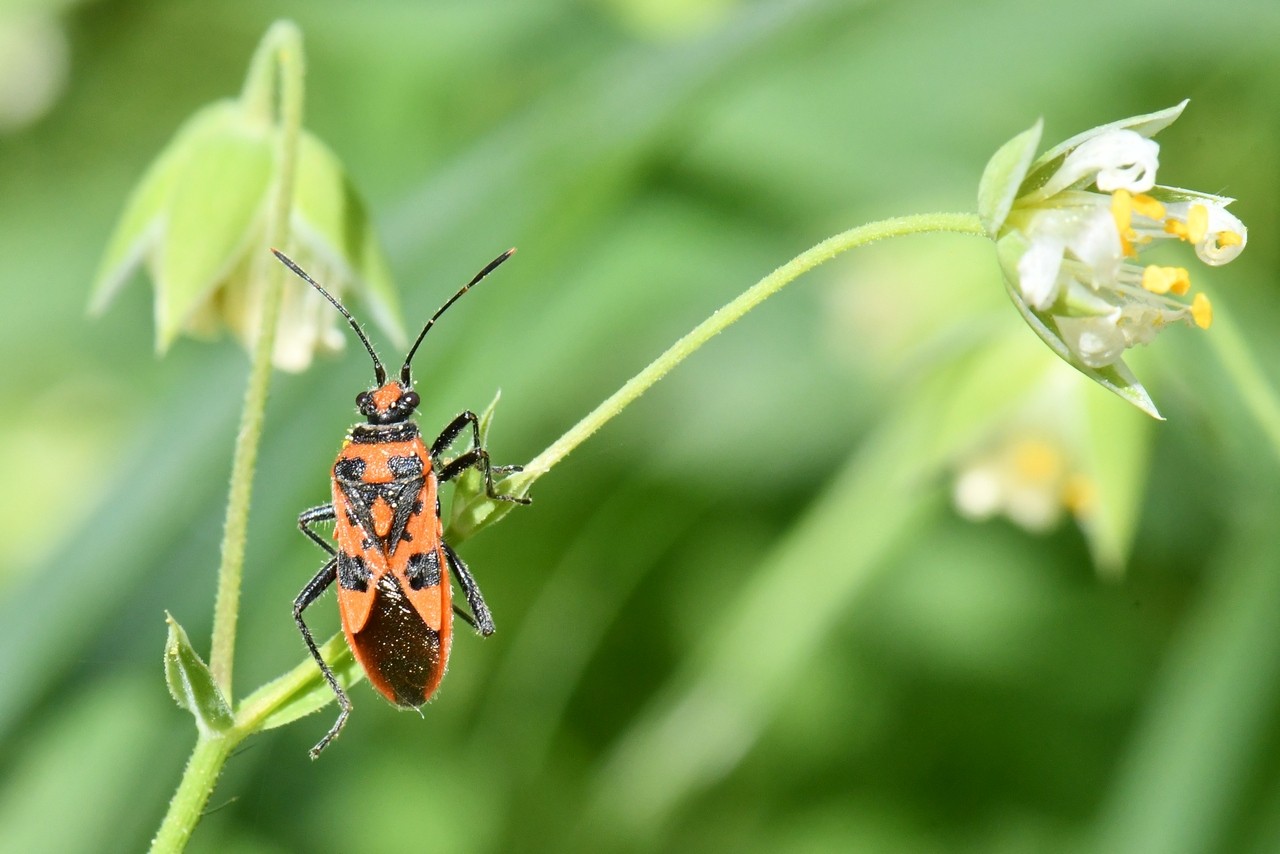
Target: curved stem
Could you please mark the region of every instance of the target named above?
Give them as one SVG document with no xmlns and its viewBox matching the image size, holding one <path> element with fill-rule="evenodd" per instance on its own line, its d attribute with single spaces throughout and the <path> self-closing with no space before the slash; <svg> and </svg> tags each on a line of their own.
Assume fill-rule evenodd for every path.
<svg viewBox="0 0 1280 854">
<path fill-rule="evenodd" d="M 848 250 L 888 238 L 916 234 L 947 232 L 986 236 L 977 214 L 939 213 L 895 217 L 856 227 L 828 238 L 803 252 L 776 269 L 718 310 L 676 342 L 525 466 L 523 471 L 501 480 L 501 492 L 525 496 L 534 482 L 700 347 L 758 305 L 806 272 Z M 455 513 L 446 535 L 455 540 L 468 537 L 503 518 L 513 507 L 512 503 L 493 501 L 481 491 L 466 499 L 462 511 Z"/>
<path fill-rule="evenodd" d="M 235 638 L 252 483 L 269 385 L 285 270 L 278 265 L 254 264 L 255 275 L 266 276 L 261 319 L 234 455 L 219 569 L 209 668 L 224 695 L 231 699 Z M 267 230 L 268 245 L 281 246 L 287 242 L 303 96 L 303 60 L 300 34 L 294 24 L 284 21 L 273 24 L 255 54 L 243 96 L 247 109 L 258 109 L 264 93 L 270 95 L 278 71 L 280 107 L 278 172 Z"/>
<path fill-rule="evenodd" d="M 529 463 L 522 474 L 511 478 L 511 484 L 527 484 L 544 474 L 569 453 L 706 342 L 804 273 L 848 250 L 891 237 L 934 232 L 954 232 L 983 236 L 984 232 L 977 216 L 972 214 L 926 214 L 891 218 L 857 227 L 833 236 L 812 247 L 781 266 L 714 313 L 679 340 Z"/>
</svg>

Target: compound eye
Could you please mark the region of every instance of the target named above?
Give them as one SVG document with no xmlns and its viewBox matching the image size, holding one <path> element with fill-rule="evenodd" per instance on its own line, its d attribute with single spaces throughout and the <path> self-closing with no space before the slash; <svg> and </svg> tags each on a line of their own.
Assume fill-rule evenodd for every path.
<svg viewBox="0 0 1280 854">
<path fill-rule="evenodd" d="M 358 408 L 362 411 L 366 409 L 370 401 L 370 394 L 366 391 L 362 391 L 356 396 L 355 401 Z"/>
<path fill-rule="evenodd" d="M 415 392 L 411 390 L 403 395 L 402 399 L 402 405 L 407 409 L 415 409 L 420 403 L 420 396 Z"/>
</svg>

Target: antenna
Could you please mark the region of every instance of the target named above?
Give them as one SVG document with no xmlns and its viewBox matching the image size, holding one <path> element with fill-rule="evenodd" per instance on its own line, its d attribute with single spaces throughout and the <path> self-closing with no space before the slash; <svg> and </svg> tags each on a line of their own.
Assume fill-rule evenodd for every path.
<svg viewBox="0 0 1280 854">
<path fill-rule="evenodd" d="M 356 333 L 371 357 L 374 365 L 377 384 L 380 388 L 386 381 L 386 372 L 370 342 L 357 322 L 342 304 L 304 271 L 292 260 L 281 252 L 272 247 L 271 252 L 291 270 L 302 279 L 313 287 L 337 309 L 346 319 Z"/>
<path fill-rule="evenodd" d="M 429 330 L 440 316 L 448 309 L 464 294 L 488 275 L 516 252 L 516 248 L 511 248 L 490 262 L 465 285 L 440 307 L 427 322 L 409 351 L 401 370 L 401 382 L 407 385 L 411 382 L 410 369 L 410 363 L 421 343 Z"/>
</svg>

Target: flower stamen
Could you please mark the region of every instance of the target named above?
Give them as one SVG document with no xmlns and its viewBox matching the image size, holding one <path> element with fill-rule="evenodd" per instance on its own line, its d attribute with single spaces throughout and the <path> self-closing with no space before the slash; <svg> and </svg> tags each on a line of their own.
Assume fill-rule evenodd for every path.
<svg viewBox="0 0 1280 854">
<path fill-rule="evenodd" d="M 1175 267 L 1164 267 L 1156 265 L 1149 265 L 1143 269 L 1141 283 L 1143 288 L 1149 292 L 1162 295 L 1171 292 L 1178 295 L 1185 295 L 1190 289 L 1189 273 L 1185 268 Z"/>
<path fill-rule="evenodd" d="M 1121 246 L 1123 257 L 1134 257 L 1137 253 L 1132 244 L 1137 236 L 1135 231 L 1132 227 L 1132 219 L 1134 196 L 1128 190 L 1118 189 L 1111 194 L 1110 210 L 1115 223 Z"/>
<path fill-rule="evenodd" d="M 1211 303 L 1206 295 L 1202 293 L 1197 293 L 1194 297 L 1190 309 L 1193 320 L 1200 329 L 1208 329 L 1212 322 L 1213 315 Z"/>
<path fill-rule="evenodd" d="M 1220 231 L 1215 233 L 1215 241 L 1217 248 L 1221 249 L 1231 246 L 1238 246 L 1243 245 L 1243 237 L 1239 234 L 1233 231 L 1225 230 L 1227 231 Z"/>
<path fill-rule="evenodd" d="M 1209 211 L 1204 205 L 1194 204 L 1189 207 L 1185 223 L 1173 217 L 1168 218 L 1165 222 L 1165 231 L 1170 234 L 1193 245 L 1197 245 L 1203 242 L 1208 233 Z"/>
<path fill-rule="evenodd" d="M 1144 194 L 1138 194 L 1132 197 L 1132 207 L 1134 212 L 1148 219 L 1155 221 L 1163 220 L 1165 216 L 1165 206 L 1150 195 Z"/>
</svg>

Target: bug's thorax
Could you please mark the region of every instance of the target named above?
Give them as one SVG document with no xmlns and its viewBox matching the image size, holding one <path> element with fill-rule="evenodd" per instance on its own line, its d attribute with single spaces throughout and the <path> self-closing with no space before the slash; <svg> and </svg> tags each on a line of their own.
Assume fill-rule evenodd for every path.
<svg viewBox="0 0 1280 854">
<path fill-rule="evenodd" d="M 344 445 L 332 469 L 334 502 L 342 521 L 354 528 L 351 545 L 359 543 L 359 547 L 346 549 L 351 555 L 362 554 L 376 566 L 382 566 L 396 557 L 402 543 L 411 548 L 420 548 L 438 537 L 437 482 L 429 452 L 411 421 L 397 425 L 357 425 Z M 341 537 L 344 528 L 341 523 L 336 532 Z"/>
</svg>

